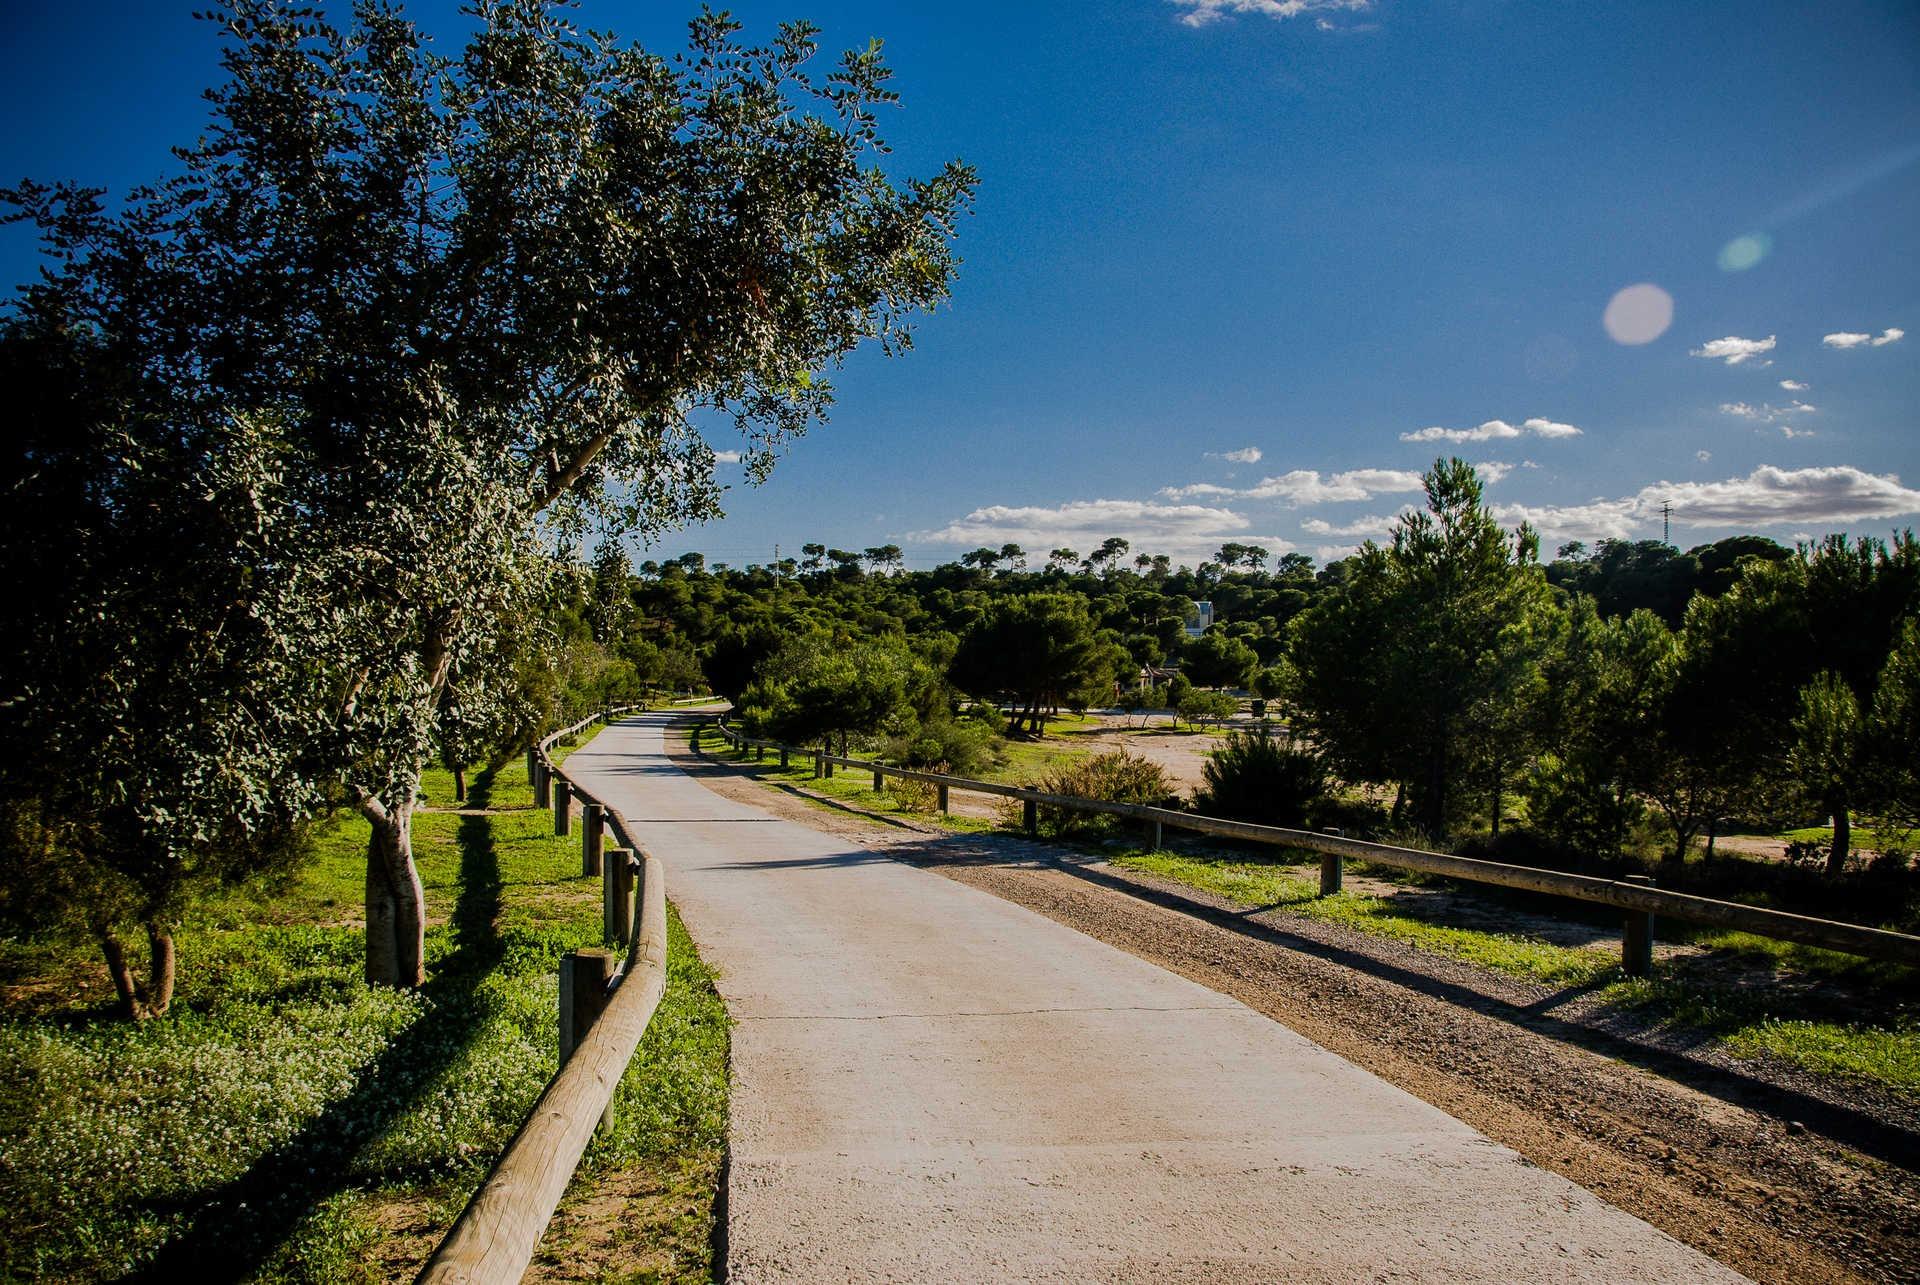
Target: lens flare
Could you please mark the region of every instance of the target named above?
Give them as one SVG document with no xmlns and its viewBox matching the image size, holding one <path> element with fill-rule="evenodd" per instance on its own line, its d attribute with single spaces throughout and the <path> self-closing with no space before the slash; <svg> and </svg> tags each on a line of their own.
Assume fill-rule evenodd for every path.
<svg viewBox="0 0 1920 1285">
<path fill-rule="evenodd" d="M 1718 253 L 1718 265 L 1721 271 L 1730 273 L 1746 271 L 1760 263 L 1770 253 L 1773 242 L 1771 236 L 1763 232 L 1754 232 L 1737 237 L 1727 243 Z"/>
<path fill-rule="evenodd" d="M 1624 288 L 1613 295 L 1603 314 L 1603 324 L 1610 337 L 1617 343 L 1634 346 L 1648 344 L 1667 331 L 1673 320 L 1674 302 L 1670 294 L 1660 287 L 1651 283 L 1639 283 Z"/>
</svg>

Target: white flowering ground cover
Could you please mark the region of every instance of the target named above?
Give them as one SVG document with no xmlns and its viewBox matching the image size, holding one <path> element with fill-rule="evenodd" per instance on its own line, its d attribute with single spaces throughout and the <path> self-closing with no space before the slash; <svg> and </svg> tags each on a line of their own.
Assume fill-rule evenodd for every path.
<svg viewBox="0 0 1920 1285">
<path fill-rule="evenodd" d="M 361 1282 L 414 1275 L 556 1068 L 557 957 L 566 950 L 599 944 L 599 881 L 579 878 L 578 839 L 554 839 L 547 813 L 531 808 L 522 764 L 477 779 L 472 803 L 502 810 L 486 816 L 420 815 L 414 838 L 431 909 L 429 984 L 419 993 L 368 990 L 362 983 L 359 913 L 366 827 L 340 817 L 318 836 L 312 861 L 287 883 L 241 889 L 209 903 L 180 935 L 180 984 L 172 1013 L 137 1025 L 114 1018 L 106 975 L 84 943 L 0 942 L 0 1280 L 153 1279 Z M 597 1138 L 543 1252 L 547 1273 L 574 1278 L 709 1280 L 713 1204 L 725 1134 L 727 1019 L 706 971 L 674 918 L 667 994 L 620 1090 L 617 1126 Z M 450 804 L 450 782 L 429 778 L 429 801 Z"/>
</svg>

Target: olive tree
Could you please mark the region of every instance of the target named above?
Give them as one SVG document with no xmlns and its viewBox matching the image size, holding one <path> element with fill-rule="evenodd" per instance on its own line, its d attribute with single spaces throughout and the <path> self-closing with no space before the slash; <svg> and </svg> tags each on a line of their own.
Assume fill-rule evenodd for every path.
<svg viewBox="0 0 1920 1285">
<path fill-rule="evenodd" d="M 277 557 L 287 514 L 275 503 L 274 430 L 256 421 L 217 435 L 145 432 L 155 391 L 95 338 L 29 311 L 0 330 L 0 393 L 10 410 L 10 432 L 0 458 L 7 502 L 0 509 L 0 594 L 9 603 L 9 628 L 0 632 L 0 923 L 6 931 L 83 934 L 99 947 L 126 1017 L 158 1016 L 170 1005 L 175 972 L 174 930 L 197 892 L 283 864 L 295 853 L 301 819 L 318 800 L 303 764 L 295 716 L 318 690 L 300 654 L 267 626 L 302 575 Z M 143 970 L 129 941 L 146 941 Z"/>
<path fill-rule="evenodd" d="M 275 505 L 292 517 L 278 556 L 312 570 L 298 599 L 276 604 L 272 630 L 328 680 L 326 708 L 307 712 L 312 770 L 330 773 L 368 823 L 367 978 L 415 986 L 423 975 L 424 903 L 408 835 L 420 775 L 447 679 L 504 619 L 501 608 L 590 517 L 645 535 L 719 511 L 714 453 L 697 425 L 730 423 L 742 433 L 749 478 L 763 479 L 782 445 L 824 416 L 832 396 L 826 373 L 863 341 L 904 348 L 913 316 L 945 297 L 955 264 L 949 243 L 975 181 L 957 162 L 924 180 L 886 176 L 876 112 L 895 100 L 877 44 L 851 52 L 823 76 L 811 71 L 816 30 L 789 24 L 764 49 L 742 46 L 735 21 L 707 12 L 691 24 L 689 51 L 672 60 L 572 26 L 545 0 L 481 0 L 476 31 L 458 56 L 440 56 L 394 6 L 365 0 L 343 27 L 267 0 L 240 0 L 212 17 L 226 40 L 205 137 L 177 153 L 181 169 L 111 213 L 94 190 L 26 183 L 5 194 L 47 243 L 49 271 L 27 294 L 31 306 L 99 336 L 171 396 L 140 432 L 224 434 L 248 423 L 274 426 Z"/>
</svg>

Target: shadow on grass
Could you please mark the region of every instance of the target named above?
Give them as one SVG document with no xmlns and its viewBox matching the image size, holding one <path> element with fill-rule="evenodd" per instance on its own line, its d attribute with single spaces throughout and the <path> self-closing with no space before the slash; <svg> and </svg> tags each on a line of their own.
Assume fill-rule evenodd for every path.
<svg viewBox="0 0 1920 1285">
<path fill-rule="evenodd" d="M 421 992 L 427 1007 L 360 1071 L 350 1092 L 327 1107 L 294 1137 L 261 1157 L 229 1183 L 178 1200 L 149 1202 L 149 1209 L 169 1221 L 190 1221 L 191 1229 L 163 1247 L 153 1261 L 127 1278 L 142 1281 L 227 1281 L 251 1278 L 319 1204 L 356 1183 L 353 1161 L 406 1113 L 473 1041 L 487 1015 L 475 992 L 503 954 L 497 927 L 503 883 L 489 823 L 484 816 L 463 817 L 456 836 L 460 852 L 460 889 L 450 921 L 452 950 L 440 959 Z M 492 771 L 477 776 L 470 794 L 483 807 L 490 792 Z"/>
</svg>

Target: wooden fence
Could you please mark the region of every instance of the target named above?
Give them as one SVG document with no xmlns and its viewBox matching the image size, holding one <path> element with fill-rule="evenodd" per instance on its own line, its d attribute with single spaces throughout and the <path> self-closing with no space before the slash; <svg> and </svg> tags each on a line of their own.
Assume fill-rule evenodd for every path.
<svg viewBox="0 0 1920 1285">
<path fill-rule="evenodd" d="M 520 1280 L 597 1126 L 611 1118 L 614 1092 L 663 995 L 666 982 L 666 904 L 664 871 L 659 859 L 639 849 L 623 816 L 568 778 L 549 756 L 554 743 L 633 707 L 607 710 L 551 735 L 527 753 L 537 806 L 553 808 L 556 834 L 566 834 L 576 795 L 586 811 L 582 829 L 583 873 L 603 876 L 603 938 L 626 952 L 622 961 L 610 950 L 573 952 L 562 960 L 560 1008 L 561 1066 L 488 1176 L 417 1280 L 441 1285 L 463 1281 L 503 1285 Z M 609 828 L 619 846 L 603 846 Z"/>
<path fill-rule="evenodd" d="M 817 776 L 830 776 L 835 767 L 871 773 L 876 791 L 888 777 L 931 784 L 936 788 L 938 810 L 948 811 L 949 790 L 961 790 L 1020 800 L 1026 832 L 1037 833 L 1039 807 L 1109 814 L 1140 822 L 1150 829 L 1154 849 L 1161 848 L 1166 827 L 1245 841 L 1319 852 L 1321 895 L 1340 891 L 1344 858 L 1467 881 L 1549 894 L 1624 909 L 1623 964 L 1629 975 L 1644 976 L 1650 971 L 1654 916 L 1658 915 L 1920 968 L 1920 937 L 1661 889 L 1642 879 L 1613 880 L 1355 840 L 1333 833 L 1295 830 L 1163 808 L 1068 797 L 1018 787 L 880 764 L 746 737 L 719 721 L 710 725 L 737 748 L 760 755 L 775 749 L 784 767 L 795 753 L 812 756 Z"/>
</svg>

